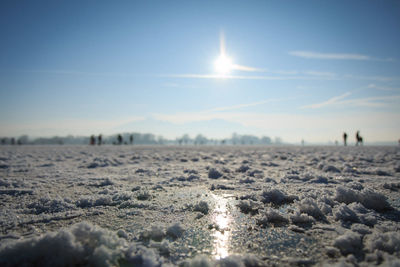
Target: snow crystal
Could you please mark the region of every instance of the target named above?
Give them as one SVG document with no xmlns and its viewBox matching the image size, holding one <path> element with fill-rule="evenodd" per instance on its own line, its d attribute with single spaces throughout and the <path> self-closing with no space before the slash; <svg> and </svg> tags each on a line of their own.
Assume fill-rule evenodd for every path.
<svg viewBox="0 0 400 267">
<path fill-rule="evenodd" d="M 360 203 L 364 205 L 367 208 L 375 210 L 379 212 L 391 209 L 391 207 L 387 200 L 386 196 L 383 195 L 379 193 L 366 189 L 361 192 L 360 197 Z"/>
<path fill-rule="evenodd" d="M 217 179 L 221 177 L 222 175 L 218 170 L 214 168 L 210 168 L 208 173 L 208 177 L 211 179 Z"/>
<path fill-rule="evenodd" d="M 255 181 L 255 180 L 248 177 L 244 178 L 246 179 L 241 179 L 240 178 L 239 183 L 246 184 L 254 183 Z"/>
<path fill-rule="evenodd" d="M 335 239 L 333 245 L 339 249 L 343 255 L 353 254 L 359 252 L 362 248 L 362 241 L 361 236 L 357 233 L 351 231 L 347 231 L 346 233 L 342 235 Z"/>
<path fill-rule="evenodd" d="M 152 198 L 151 194 L 147 191 L 139 191 L 136 196 L 137 199 L 140 200 L 148 200 Z"/>
<path fill-rule="evenodd" d="M 76 206 L 82 208 L 86 208 L 100 206 L 106 206 L 113 205 L 112 197 L 108 195 L 106 196 L 102 196 L 97 198 L 91 197 L 85 197 L 80 199 L 76 202 Z"/>
<path fill-rule="evenodd" d="M 379 193 L 373 191 L 369 189 L 365 189 L 360 192 L 352 190 L 353 189 L 348 189 L 342 186 L 338 186 L 336 190 L 335 200 L 344 203 L 349 204 L 353 202 L 358 202 L 362 204 L 367 208 L 375 210 L 380 212 L 391 209 L 391 205 L 387 202 L 387 198 L 383 195 Z"/>
<path fill-rule="evenodd" d="M 328 166 L 325 166 L 321 169 L 325 172 L 333 172 L 340 173 L 341 171 L 337 168 L 336 167 L 331 165 L 326 165 Z"/>
<path fill-rule="evenodd" d="M 167 228 L 166 233 L 167 235 L 174 239 L 181 237 L 185 230 L 182 225 L 178 222 L 172 225 Z"/>
<path fill-rule="evenodd" d="M 301 213 L 305 213 L 313 217 L 318 220 L 325 219 L 325 217 L 323 213 L 318 206 L 317 202 L 313 199 L 311 198 L 304 198 L 306 199 L 302 199 L 300 202 L 296 202 L 298 203 L 298 208 L 300 212 Z"/>
<path fill-rule="evenodd" d="M 203 213 L 205 215 L 207 215 L 209 211 L 209 206 L 207 202 L 205 201 L 200 201 L 200 202 L 195 205 L 194 204 L 193 211 L 197 211 Z"/>
<path fill-rule="evenodd" d="M 247 214 L 249 213 L 253 215 L 257 213 L 260 206 L 259 203 L 254 201 L 250 199 L 246 199 L 248 200 L 241 200 L 237 205 L 243 213 Z"/>
<path fill-rule="evenodd" d="M 384 251 L 389 253 L 392 254 L 395 252 L 400 252 L 400 234 L 397 230 L 396 232 L 389 232 L 383 233 L 375 232 L 371 235 L 367 236 L 366 247 L 372 252 L 377 249 L 378 250 Z"/>
<path fill-rule="evenodd" d="M 359 197 L 356 191 L 346 188 L 342 186 L 338 186 L 336 189 L 336 193 L 335 198 L 338 202 L 340 202 L 348 204 L 353 202 L 357 202 L 359 199 Z"/>
<path fill-rule="evenodd" d="M 367 234 L 370 234 L 371 232 L 370 228 L 367 226 L 363 224 L 356 223 L 351 226 L 351 230 L 354 232 L 356 232 L 363 236 Z"/>
<path fill-rule="evenodd" d="M 237 170 L 236 168 L 236 172 L 242 172 L 243 173 L 250 169 L 250 167 L 246 165 L 241 165 Z"/>
<path fill-rule="evenodd" d="M 315 222 L 315 219 L 311 216 L 308 215 L 304 213 L 301 213 L 297 211 L 295 214 L 290 215 L 290 218 L 291 222 L 297 225 L 304 225 L 311 224 Z"/>
<path fill-rule="evenodd" d="M 262 195 L 263 199 L 262 202 L 267 203 L 271 203 L 276 205 L 280 205 L 293 202 L 293 201 L 298 198 L 296 196 L 288 195 L 277 189 L 273 189 L 271 190 L 267 190 L 263 191 Z"/>
<path fill-rule="evenodd" d="M 71 201 L 66 201 L 62 199 L 57 199 L 41 198 L 36 202 L 30 203 L 27 207 L 32 210 L 30 211 L 35 214 L 48 213 L 63 212 L 74 208 L 74 204 L 68 203 Z"/>
<path fill-rule="evenodd" d="M 155 241 L 160 242 L 164 239 L 166 235 L 165 231 L 163 227 L 157 225 L 153 225 L 150 229 L 146 230 L 141 233 L 141 239 L 144 240 L 150 240 L 150 239 Z"/>
<path fill-rule="evenodd" d="M 400 183 L 399 182 L 397 183 L 384 183 L 383 188 L 388 189 L 394 191 L 399 191 L 400 187 Z"/>
<path fill-rule="evenodd" d="M 341 205 L 335 208 L 333 213 L 335 220 L 340 220 L 346 222 L 358 222 L 360 221 L 359 218 L 355 212 L 346 205 L 347 204 L 342 203 Z"/>
<path fill-rule="evenodd" d="M 262 217 L 257 220 L 257 223 L 262 226 L 265 227 L 269 225 L 270 224 L 279 225 L 277 226 L 286 224 L 289 222 L 288 218 L 277 210 L 276 209 L 268 208 L 265 212 Z"/>
</svg>

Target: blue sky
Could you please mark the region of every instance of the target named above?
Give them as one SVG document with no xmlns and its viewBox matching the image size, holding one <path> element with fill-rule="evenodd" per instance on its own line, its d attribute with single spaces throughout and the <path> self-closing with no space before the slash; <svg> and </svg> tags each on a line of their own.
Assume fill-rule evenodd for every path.
<svg viewBox="0 0 400 267">
<path fill-rule="evenodd" d="M 358 129 L 367 141 L 396 141 L 400 135 L 400 1 L 125 1 L 1 1 L 0 6 L 0 108 L 0 136 L 28 134 L 33 136 L 111 134 L 122 131 L 149 132 L 171 138 L 188 133 L 193 136 L 200 133 L 213 138 L 229 137 L 232 133 L 277 136 L 288 142 L 299 143 L 301 139 L 311 142 L 339 141 L 344 130 L 352 137 Z M 224 35 L 226 55 L 238 66 L 222 77 L 217 71 L 214 64 L 220 53 L 221 35 Z"/>
</svg>

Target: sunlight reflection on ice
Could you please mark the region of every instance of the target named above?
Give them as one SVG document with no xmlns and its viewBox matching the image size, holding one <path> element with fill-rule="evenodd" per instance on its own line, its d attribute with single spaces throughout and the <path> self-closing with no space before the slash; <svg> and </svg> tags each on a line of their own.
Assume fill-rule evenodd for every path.
<svg viewBox="0 0 400 267">
<path fill-rule="evenodd" d="M 229 254 L 229 244 L 231 232 L 230 225 L 232 222 L 232 217 L 230 213 L 227 208 L 227 204 L 228 200 L 222 196 L 218 196 L 213 194 L 212 196 L 214 197 L 216 203 L 212 218 L 213 222 L 216 226 L 217 229 L 215 229 L 213 234 L 214 240 L 214 245 L 213 254 L 216 259 L 226 258 Z"/>
</svg>

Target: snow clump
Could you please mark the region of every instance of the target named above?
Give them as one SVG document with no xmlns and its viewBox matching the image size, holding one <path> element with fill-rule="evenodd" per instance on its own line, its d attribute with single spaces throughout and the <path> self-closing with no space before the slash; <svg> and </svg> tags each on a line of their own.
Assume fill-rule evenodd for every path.
<svg viewBox="0 0 400 267">
<path fill-rule="evenodd" d="M 205 201 L 200 201 L 200 202 L 195 205 L 194 204 L 193 211 L 197 211 L 203 213 L 205 215 L 207 215 L 209 211 L 209 206 L 207 202 Z"/>
<path fill-rule="evenodd" d="M 263 191 L 262 195 L 261 195 L 263 198 L 262 202 L 265 203 L 271 203 L 276 205 L 280 205 L 293 202 L 295 199 L 299 199 L 295 196 L 291 195 L 287 195 L 281 191 L 277 189 L 273 189 L 271 190 L 267 190 Z"/>
<path fill-rule="evenodd" d="M 383 233 L 375 232 L 371 235 L 368 236 L 366 243 L 366 247 L 372 252 L 376 250 L 379 250 L 387 252 L 391 254 L 396 253 L 394 252 L 400 253 L 400 233 L 392 231 L 390 232 Z"/>
<path fill-rule="evenodd" d="M 210 168 L 208 173 L 208 177 L 211 179 L 217 179 L 221 177 L 222 175 L 218 170 L 214 168 Z"/>
<path fill-rule="evenodd" d="M 167 235 L 174 239 L 181 237 L 185 230 L 182 225 L 178 222 L 172 225 L 167 228 L 166 233 Z"/>
<path fill-rule="evenodd" d="M 146 248 L 137 248 L 132 244 L 128 244 L 125 239 L 121 238 L 115 233 L 90 224 L 86 222 L 81 222 L 67 229 L 63 229 L 56 232 L 51 232 L 41 236 L 14 241 L 3 244 L 0 249 L 0 266 L 29 266 L 33 265 L 38 266 L 119 266 L 121 262 L 135 263 L 136 262 L 148 262 L 148 266 L 156 266 L 160 260 L 158 255 Z"/>
<path fill-rule="evenodd" d="M 271 208 L 268 208 L 265 212 L 263 217 L 259 218 L 257 221 L 257 222 L 260 226 L 265 227 L 269 225 L 269 224 L 278 225 L 284 225 L 288 223 L 289 221 L 287 217 L 283 214 L 276 210 Z"/>
<path fill-rule="evenodd" d="M 335 200 L 344 203 L 349 204 L 355 202 L 359 202 L 365 207 L 380 212 L 391 209 L 391 207 L 387 200 L 386 196 L 368 189 L 365 189 L 360 192 L 352 190 L 353 189 L 348 189 L 342 186 L 338 186 L 336 190 Z"/>
<path fill-rule="evenodd" d="M 346 233 L 336 238 L 333 245 L 339 249 L 343 255 L 353 254 L 358 252 L 361 251 L 362 247 L 362 240 L 360 234 L 351 231 L 347 231 Z"/>
</svg>

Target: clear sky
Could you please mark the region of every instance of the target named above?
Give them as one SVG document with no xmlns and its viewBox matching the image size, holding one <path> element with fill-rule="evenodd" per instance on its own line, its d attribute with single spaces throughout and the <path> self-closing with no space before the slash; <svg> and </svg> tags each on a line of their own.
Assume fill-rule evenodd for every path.
<svg viewBox="0 0 400 267">
<path fill-rule="evenodd" d="M 33 136 L 108 134 L 123 132 L 149 132 L 171 138 L 188 133 L 192 136 L 201 133 L 211 138 L 229 137 L 232 133 L 277 136 L 288 142 L 299 143 L 301 139 L 310 142 L 325 142 L 339 140 L 345 130 L 352 140 L 356 130 L 360 130 L 366 141 L 397 141 L 400 137 L 400 1 L 132 1 L 15 1 L 3 0 L 0 5 L 0 136 L 27 134 Z M 221 66 L 215 63 L 223 52 L 226 59 Z"/>
</svg>

